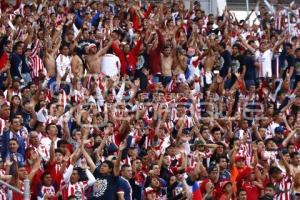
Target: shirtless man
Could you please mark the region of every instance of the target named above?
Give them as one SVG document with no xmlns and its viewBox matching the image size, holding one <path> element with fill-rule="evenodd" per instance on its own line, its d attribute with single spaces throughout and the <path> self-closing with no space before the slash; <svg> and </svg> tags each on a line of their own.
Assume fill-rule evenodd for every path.
<svg viewBox="0 0 300 200">
<path fill-rule="evenodd" d="M 75 53 L 77 52 L 74 52 L 73 55 L 71 62 L 71 72 L 73 75 L 73 76 L 78 78 L 83 77 L 84 73 L 84 69 L 83 62 L 80 57 Z"/>
<path fill-rule="evenodd" d="M 212 83 L 212 69 L 216 61 L 216 57 L 214 51 L 211 49 L 209 49 L 207 53 L 207 55 L 204 61 L 205 80 L 205 83 L 209 85 Z"/>
<path fill-rule="evenodd" d="M 175 53 L 174 54 L 174 58 L 173 65 L 174 73 L 177 77 L 177 80 L 181 82 L 186 82 L 185 75 L 185 71 L 187 67 L 187 57 L 184 55 L 186 54 L 185 50 L 181 48 L 177 48 Z"/>
<path fill-rule="evenodd" d="M 89 45 L 87 54 L 85 58 L 89 74 L 100 74 L 100 66 L 102 59 L 103 56 L 107 51 L 110 47 L 112 43 L 112 40 L 110 40 L 104 48 L 100 49 L 97 52 L 97 48 L 95 44 L 91 44 Z"/>
<path fill-rule="evenodd" d="M 48 45 L 45 45 L 45 65 L 47 72 L 47 77 L 49 78 L 48 85 L 55 81 L 56 75 L 56 63 L 55 59 L 57 55 L 58 50 L 61 44 L 61 40 L 59 40 L 55 46 L 51 49 L 46 46 Z"/>
<path fill-rule="evenodd" d="M 173 58 L 171 48 L 172 47 L 166 46 L 163 50 L 161 54 L 161 58 L 162 72 L 162 82 L 164 86 L 168 85 L 168 83 L 170 83 L 172 79 L 172 72 Z"/>
</svg>

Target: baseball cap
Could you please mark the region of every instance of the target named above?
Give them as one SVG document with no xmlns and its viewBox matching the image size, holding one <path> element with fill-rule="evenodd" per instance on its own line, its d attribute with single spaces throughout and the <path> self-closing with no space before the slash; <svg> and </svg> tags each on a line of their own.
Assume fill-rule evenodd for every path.
<svg viewBox="0 0 300 200">
<path fill-rule="evenodd" d="M 280 134 L 284 133 L 284 128 L 281 126 L 277 127 L 276 127 L 274 131 L 276 133 Z"/>
<path fill-rule="evenodd" d="M 231 184 L 233 184 L 229 181 L 224 181 L 220 183 L 221 188 L 224 189 L 226 185 Z"/>
<path fill-rule="evenodd" d="M 235 162 L 242 161 L 243 161 L 247 158 L 244 157 L 246 156 L 239 155 L 235 156 Z"/>
<path fill-rule="evenodd" d="M 147 187 L 145 190 L 145 194 L 155 193 L 156 191 L 155 192 L 154 188 L 150 187 Z"/>
</svg>

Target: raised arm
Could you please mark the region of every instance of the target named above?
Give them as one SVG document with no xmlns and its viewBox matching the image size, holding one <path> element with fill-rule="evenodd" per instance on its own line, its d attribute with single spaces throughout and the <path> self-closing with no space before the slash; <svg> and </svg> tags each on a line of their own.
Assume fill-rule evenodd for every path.
<svg viewBox="0 0 300 200">
<path fill-rule="evenodd" d="M 121 142 L 120 146 L 119 144 L 119 149 L 118 156 L 115 163 L 113 170 L 113 172 L 115 176 L 119 176 L 120 170 L 120 164 L 122 157 L 122 153 L 125 148 L 126 148 L 126 144 L 125 142 Z"/>
<path fill-rule="evenodd" d="M 243 39 L 241 35 L 238 36 L 240 37 L 238 37 L 244 46 L 248 49 L 253 53 L 255 53 L 256 50 L 251 46 Z"/>
<path fill-rule="evenodd" d="M 103 56 L 105 53 L 106 55 L 106 53 L 108 50 L 112 45 L 113 41 L 111 39 L 106 46 L 101 49 L 97 52 L 97 56 Z"/>
<path fill-rule="evenodd" d="M 282 143 L 283 148 L 284 147 L 288 147 L 287 146 L 289 142 L 296 133 L 296 131 L 294 130 L 292 131 L 291 131 L 287 137 L 286 137 Z"/>
<path fill-rule="evenodd" d="M 274 46 L 272 49 L 272 52 L 276 52 L 278 48 L 282 45 L 287 38 L 286 36 L 283 36 Z"/>
<path fill-rule="evenodd" d="M 85 149 L 83 144 L 81 144 L 81 147 L 82 153 L 87 162 L 87 163 L 89 166 L 91 170 L 91 172 L 94 172 L 96 168 L 96 166 L 89 154 L 87 153 Z"/>
</svg>

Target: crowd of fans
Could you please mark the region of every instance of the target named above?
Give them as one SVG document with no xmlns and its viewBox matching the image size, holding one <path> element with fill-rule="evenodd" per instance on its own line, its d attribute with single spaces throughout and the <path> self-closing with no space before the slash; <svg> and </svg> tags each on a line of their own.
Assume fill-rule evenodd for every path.
<svg viewBox="0 0 300 200">
<path fill-rule="evenodd" d="M 24 180 L 29 178 L 31 198 L 41 200 L 71 199 L 116 200 L 181 200 L 185 199 L 245 200 L 293 200 L 300 199 L 300 11 L 300 6 L 293 2 L 287 6 L 281 5 L 276 1 L 258 1 L 256 8 L 243 20 L 239 21 L 227 6 L 222 14 L 214 15 L 203 9 L 200 2 L 191 0 L 189 8 L 184 6 L 183 0 L 161 0 L 156 2 L 132 0 L 98 1 L 76 0 L 40 0 L 32 1 L 18 0 L 12 5 L 3 0 L 1 4 L 0 27 L 0 147 L 1 153 L 0 168 L 0 179 L 24 192 Z M 23 195 L 0 185 L 0 199 L 23 200 Z M 249 20 L 254 15 L 255 21 Z"/>
</svg>

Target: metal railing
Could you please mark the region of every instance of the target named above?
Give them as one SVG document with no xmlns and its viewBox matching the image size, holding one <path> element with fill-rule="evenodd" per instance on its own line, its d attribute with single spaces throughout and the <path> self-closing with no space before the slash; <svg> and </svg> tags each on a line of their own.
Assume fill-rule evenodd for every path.
<svg viewBox="0 0 300 200">
<path fill-rule="evenodd" d="M 23 195 L 23 199 L 26 200 L 30 200 L 30 181 L 29 179 L 25 179 L 24 182 L 24 192 L 17 188 L 7 183 L 2 180 L 0 180 L 0 184 L 2 184 L 9 188 L 10 189 L 18 193 Z"/>
</svg>

